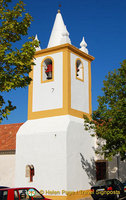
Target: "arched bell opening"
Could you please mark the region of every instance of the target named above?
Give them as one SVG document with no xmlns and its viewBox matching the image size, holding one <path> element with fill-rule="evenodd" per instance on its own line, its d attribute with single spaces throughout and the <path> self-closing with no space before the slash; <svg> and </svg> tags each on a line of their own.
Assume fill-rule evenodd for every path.
<svg viewBox="0 0 126 200">
<path fill-rule="evenodd" d="M 53 80 L 53 60 L 50 58 L 46 58 L 42 63 L 42 82 L 51 81 Z"/>
<path fill-rule="evenodd" d="M 76 78 L 82 81 L 84 81 L 84 69 L 82 61 L 79 59 L 77 59 L 76 62 Z"/>
</svg>

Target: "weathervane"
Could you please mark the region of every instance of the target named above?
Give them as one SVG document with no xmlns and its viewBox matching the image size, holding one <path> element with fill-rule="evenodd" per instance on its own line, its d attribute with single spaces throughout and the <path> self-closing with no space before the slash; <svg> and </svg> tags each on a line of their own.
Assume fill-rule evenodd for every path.
<svg viewBox="0 0 126 200">
<path fill-rule="evenodd" d="M 61 4 L 59 4 L 58 14 L 59 13 L 60 13 Z"/>
</svg>

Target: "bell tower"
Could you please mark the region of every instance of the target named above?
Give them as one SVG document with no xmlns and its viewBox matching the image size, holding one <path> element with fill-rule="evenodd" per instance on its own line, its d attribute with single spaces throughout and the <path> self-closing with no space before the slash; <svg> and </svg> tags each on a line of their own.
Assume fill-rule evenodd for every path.
<svg viewBox="0 0 126 200">
<path fill-rule="evenodd" d="M 63 21 L 60 11 L 58 11 L 54 24 L 47 48 L 40 50 L 40 48 L 36 50 L 34 63 L 37 65 L 32 66 L 32 71 L 30 74 L 32 81 L 29 87 L 28 104 L 28 120 L 23 125 L 18 132 L 16 142 L 16 186 L 27 186 L 31 185 L 43 191 L 44 195 L 51 196 L 52 199 L 56 199 L 56 196 L 63 196 L 65 199 L 67 195 L 64 191 L 74 191 L 85 190 L 90 188 L 88 176 L 82 167 L 80 152 L 90 163 L 90 159 L 95 156 L 93 149 L 95 143 L 93 138 L 84 130 L 84 123 L 83 114 L 90 116 L 92 111 L 91 106 L 91 62 L 95 58 L 88 54 L 87 45 L 84 38 L 80 44 L 81 48 L 79 49 L 72 45 L 67 29 Z M 28 166 L 32 166 L 34 170 L 32 182 L 28 175 Z M 57 191 L 57 195 L 52 193 L 48 191 Z"/>
<path fill-rule="evenodd" d="M 81 48 L 80 50 L 73 46 L 70 41 L 69 34 L 63 21 L 60 11 L 58 10 L 50 38 L 47 48 L 36 52 L 35 57 L 35 66 L 33 66 L 32 71 L 30 75 L 32 79 L 32 83 L 29 87 L 28 115 L 28 119 L 37 119 L 45 117 L 49 117 L 69 114 L 78 117 L 83 118 L 83 114 L 90 115 L 91 113 L 91 62 L 94 58 L 87 54 L 87 50 L 85 44 L 84 37 L 81 43 Z"/>
<path fill-rule="evenodd" d="M 36 65 L 34 66 L 30 75 L 33 81 L 29 88 L 28 114 L 28 119 L 37 119 L 45 117 L 49 117 L 70 114 L 70 115 L 82 118 L 83 114 L 90 115 L 91 113 L 91 62 L 93 59 L 93 57 L 83 52 L 70 44 L 66 44 L 60 45 L 42 50 L 37 52 L 35 56 L 36 57 L 35 61 Z"/>
</svg>

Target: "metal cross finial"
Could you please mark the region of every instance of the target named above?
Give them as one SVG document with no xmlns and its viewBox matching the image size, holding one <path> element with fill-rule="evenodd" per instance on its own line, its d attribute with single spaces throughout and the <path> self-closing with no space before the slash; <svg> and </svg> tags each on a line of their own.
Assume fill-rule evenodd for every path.
<svg viewBox="0 0 126 200">
<path fill-rule="evenodd" d="M 59 4 L 58 14 L 59 13 L 60 13 L 61 4 Z"/>
</svg>

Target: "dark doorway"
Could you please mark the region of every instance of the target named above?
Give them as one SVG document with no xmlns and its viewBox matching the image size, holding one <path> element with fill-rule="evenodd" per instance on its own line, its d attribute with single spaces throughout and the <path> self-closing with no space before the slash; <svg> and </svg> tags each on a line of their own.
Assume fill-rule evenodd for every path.
<svg viewBox="0 0 126 200">
<path fill-rule="evenodd" d="M 96 161 L 96 180 L 101 180 L 106 179 L 106 161 Z"/>
</svg>

